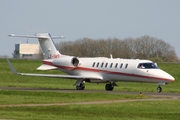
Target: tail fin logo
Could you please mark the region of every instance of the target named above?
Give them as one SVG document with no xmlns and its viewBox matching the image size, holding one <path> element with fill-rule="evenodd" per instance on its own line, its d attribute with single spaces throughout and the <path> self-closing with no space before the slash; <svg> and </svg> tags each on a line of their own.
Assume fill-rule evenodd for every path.
<svg viewBox="0 0 180 120">
<path fill-rule="evenodd" d="M 60 54 L 49 54 L 48 57 L 48 59 L 59 58 L 60 58 Z"/>
</svg>

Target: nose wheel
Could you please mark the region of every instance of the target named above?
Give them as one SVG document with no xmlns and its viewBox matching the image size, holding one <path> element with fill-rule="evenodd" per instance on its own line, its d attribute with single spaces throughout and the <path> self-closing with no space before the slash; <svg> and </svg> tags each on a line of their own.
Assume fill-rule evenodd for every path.
<svg viewBox="0 0 180 120">
<path fill-rule="evenodd" d="M 157 91 L 158 93 L 162 92 L 162 88 L 159 86 L 158 85 Z"/>
</svg>

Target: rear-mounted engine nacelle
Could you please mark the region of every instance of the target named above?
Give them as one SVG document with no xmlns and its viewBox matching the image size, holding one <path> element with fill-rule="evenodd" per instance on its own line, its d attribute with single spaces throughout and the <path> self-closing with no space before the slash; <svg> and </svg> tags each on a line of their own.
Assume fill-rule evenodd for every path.
<svg viewBox="0 0 180 120">
<path fill-rule="evenodd" d="M 65 56 L 58 59 L 54 59 L 53 61 L 53 64 L 59 66 L 63 66 L 76 68 L 79 64 L 80 63 L 78 58 L 76 57 Z"/>
</svg>

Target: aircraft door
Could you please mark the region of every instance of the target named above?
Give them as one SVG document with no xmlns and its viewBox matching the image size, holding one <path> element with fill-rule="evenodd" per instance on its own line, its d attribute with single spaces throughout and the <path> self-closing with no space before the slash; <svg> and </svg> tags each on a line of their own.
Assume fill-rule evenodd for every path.
<svg viewBox="0 0 180 120">
<path fill-rule="evenodd" d="M 148 76 L 152 75 L 150 74 L 150 70 L 148 70 L 146 71 Z"/>
</svg>

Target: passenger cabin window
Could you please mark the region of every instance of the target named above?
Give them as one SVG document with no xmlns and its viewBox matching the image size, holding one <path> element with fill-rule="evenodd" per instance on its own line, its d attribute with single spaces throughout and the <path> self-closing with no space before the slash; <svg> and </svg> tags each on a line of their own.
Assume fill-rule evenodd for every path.
<svg viewBox="0 0 180 120">
<path fill-rule="evenodd" d="M 126 64 L 125 69 L 127 69 L 128 65 L 129 64 Z"/>
<path fill-rule="evenodd" d="M 95 65 L 95 61 L 92 66 L 93 68 Z"/>
<path fill-rule="evenodd" d="M 121 63 L 120 68 L 124 67 L 123 66 L 123 63 Z"/>
<path fill-rule="evenodd" d="M 117 68 L 118 64 L 119 63 L 116 63 L 115 68 Z"/>
<path fill-rule="evenodd" d="M 153 63 L 139 63 L 138 68 L 143 69 L 158 69 L 158 67 Z"/>
<path fill-rule="evenodd" d="M 99 65 L 99 61 L 96 66 L 97 68 Z"/>
<path fill-rule="evenodd" d="M 105 69 L 108 65 L 108 64 L 107 62 L 105 65 Z"/>
<path fill-rule="evenodd" d="M 112 68 L 113 64 L 112 62 L 110 65 L 110 68 Z"/>
<path fill-rule="evenodd" d="M 102 62 L 101 67 L 103 67 L 104 63 L 103 64 Z"/>
</svg>

